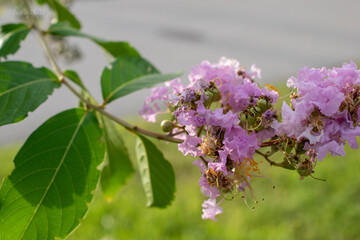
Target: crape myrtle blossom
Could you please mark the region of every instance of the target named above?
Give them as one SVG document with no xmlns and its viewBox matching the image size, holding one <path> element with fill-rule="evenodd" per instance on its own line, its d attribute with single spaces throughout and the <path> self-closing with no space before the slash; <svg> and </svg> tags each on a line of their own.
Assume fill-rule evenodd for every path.
<svg viewBox="0 0 360 240">
<path fill-rule="evenodd" d="M 186 86 L 182 85 L 179 79 L 174 79 L 163 86 L 152 89 L 152 95 L 147 98 L 140 113 L 146 121 L 156 121 L 156 116 L 161 110 L 160 105 L 165 106 L 171 114 L 171 118 L 162 122 L 161 127 L 168 135 L 184 140 L 177 147 L 185 155 L 190 155 L 198 159 L 193 163 L 200 168 L 201 174 L 199 182 L 202 193 L 209 199 L 204 202 L 202 218 L 216 220 L 215 216 L 223 211 L 219 205 L 223 199 L 233 199 L 240 194 L 246 203 L 246 192 L 250 192 L 251 197 L 257 203 L 250 181 L 260 174 L 259 163 L 253 159 L 255 154 L 260 154 L 269 164 L 289 169 L 295 169 L 302 179 L 307 176 L 312 177 L 317 160 L 322 160 L 328 152 L 334 155 L 344 155 L 344 145 L 347 140 L 352 148 L 357 148 L 356 136 L 360 136 L 360 130 L 358 126 L 360 98 L 359 71 L 354 63 L 345 64 L 340 68 L 326 69 L 304 68 L 300 70 L 298 76 L 289 78 L 287 85 L 294 90 L 290 97 L 290 104 L 283 102 L 281 110 L 281 122 L 278 111 L 273 107 L 279 97 L 279 92 L 272 86 L 261 87 L 254 81 L 260 78 L 260 71 L 255 64 L 248 71 L 235 60 L 222 57 L 218 63 L 203 62 L 192 68 L 189 77 L 190 83 Z M 275 151 L 283 154 L 283 162 L 274 162 L 270 158 Z M 261 147 L 272 147 L 267 153 L 260 152 Z"/>
<path fill-rule="evenodd" d="M 216 199 L 213 199 L 211 198 L 207 200 L 202 204 L 203 209 L 203 213 L 202 218 L 205 219 L 211 219 L 215 221 L 217 221 L 216 217 L 214 216 L 223 212 L 222 208 L 218 206 L 217 202 L 216 204 Z"/>
<path fill-rule="evenodd" d="M 342 68 L 335 68 L 331 69 L 321 68 L 304 68 L 299 71 L 297 78 L 292 77 L 288 80 L 287 85 L 297 91 L 291 95 L 291 107 L 284 102 L 282 108 L 282 123 L 274 121 L 272 125 L 276 130 L 277 135 L 285 134 L 289 137 L 292 137 L 299 141 L 305 138 L 308 142 L 305 147 L 306 150 L 311 149 L 316 150 L 318 160 L 322 160 L 329 151 L 333 155 L 345 156 L 344 147 L 346 140 L 352 148 L 357 148 L 356 136 L 360 136 L 360 129 L 358 125 L 359 113 L 360 76 L 355 63 L 352 62 L 343 64 Z"/>
<path fill-rule="evenodd" d="M 145 101 L 143 108 L 139 112 L 142 117 L 147 121 L 152 122 L 156 122 L 156 117 L 159 112 L 160 112 L 161 106 L 162 105 L 167 105 L 169 101 L 170 102 L 176 100 L 176 95 L 181 93 L 184 89 L 184 85 L 180 84 L 180 79 L 179 78 L 175 79 L 165 83 L 165 86 L 157 87 L 151 89 L 151 95 L 146 98 Z M 170 92 L 170 88 L 172 88 L 172 92 Z"/>
</svg>

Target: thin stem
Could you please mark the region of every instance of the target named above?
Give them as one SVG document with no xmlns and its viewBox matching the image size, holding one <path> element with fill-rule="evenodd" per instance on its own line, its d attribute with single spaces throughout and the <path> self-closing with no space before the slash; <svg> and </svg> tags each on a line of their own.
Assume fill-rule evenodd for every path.
<svg viewBox="0 0 360 240">
<path fill-rule="evenodd" d="M 208 162 L 206 161 L 204 157 L 200 156 L 200 158 L 206 166 L 208 166 Z"/>
<path fill-rule="evenodd" d="M 32 28 L 34 28 L 38 34 L 39 36 L 40 42 L 43 47 L 46 54 L 49 60 L 51 65 L 60 81 L 62 81 L 63 78 L 64 80 L 64 76 L 61 71 L 58 65 L 55 60 L 54 56 L 52 54 L 44 37 L 44 32 L 42 31 L 41 30 L 38 25 L 36 16 L 34 15 L 33 14 L 27 0 L 23 0 L 24 5 L 27 13 L 28 20 L 30 21 Z"/>
<path fill-rule="evenodd" d="M 171 136 L 166 135 L 157 133 L 140 128 L 129 123 L 104 110 L 105 109 L 101 106 L 96 105 L 92 103 L 86 99 L 73 88 L 65 78 L 64 78 L 62 82 L 62 83 L 68 87 L 70 91 L 74 93 L 77 97 L 89 107 L 101 113 L 110 119 L 116 122 L 124 127 L 128 130 L 132 132 L 136 132 L 141 133 L 148 136 L 159 139 L 159 140 L 163 140 L 175 143 L 181 143 L 184 141 L 183 140 L 175 138 Z"/>
<path fill-rule="evenodd" d="M 77 97 L 87 106 L 97 111 L 126 128 L 128 131 L 140 133 L 150 137 L 157 138 L 157 139 L 171 142 L 176 143 L 181 143 L 184 141 L 167 135 L 157 133 L 140 128 L 131 124 L 127 122 L 104 110 L 104 106 L 99 106 L 89 101 L 85 98 L 75 89 L 71 85 L 66 79 L 55 59 L 51 52 L 47 43 L 44 36 L 44 32 L 38 27 L 37 20 L 36 16 L 32 15 L 31 9 L 27 1 L 28 0 L 23 0 L 24 5 L 27 12 L 28 20 L 30 21 L 31 25 L 39 35 L 41 45 L 42 45 L 56 75 L 61 83 L 62 83 Z"/>
<path fill-rule="evenodd" d="M 287 169 L 293 170 L 295 168 L 292 166 L 285 160 L 283 162 L 279 163 L 273 161 L 269 159 L 267 155 L 257 150 L 255 150 L 255 152 L 263 157 L 266 161 L 270 163 L 271 166 L 275 166 L 280 167 Z"/>
<path fill-rule="evenodd" d="M 279 143 L 279 140 L 275 139 L 277 140 L 273 140 L 266 142 L 261 143 L 260 147 L 267 147 L 275 145 Z"/>
<path fill-rule="evenodd" d="M 202 131 L 204 127 L 204 125 L 202 126 L 198 129 L 197 136 L 198 137 L 200 137 Z"/>
<path fill-rule="evenodd" d="M 167 135 L 169 136 L 175 136 L 180 134 L 187 133 L 185 130 L 175 133 Z"/>
</svg>

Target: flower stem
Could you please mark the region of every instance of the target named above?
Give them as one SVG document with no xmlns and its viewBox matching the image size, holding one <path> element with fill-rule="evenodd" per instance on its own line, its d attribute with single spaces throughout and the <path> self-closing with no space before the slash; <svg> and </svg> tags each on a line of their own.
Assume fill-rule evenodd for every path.
<svg viewBox="0 0 360 240">
<path fill-rule="evenodd" d="M 270 166 L 274 166 L 281 167 L 287 169 L 294 170 L 294 167 L 292 166 L 285 160 L 283 162 L 279 163 L 273 161 L 269 159 L 269 157 L 265 154 L 257 150 L 255 150 L 255 152 L 263 157 L 266 161 L 270 163 Z"/>
</svg>

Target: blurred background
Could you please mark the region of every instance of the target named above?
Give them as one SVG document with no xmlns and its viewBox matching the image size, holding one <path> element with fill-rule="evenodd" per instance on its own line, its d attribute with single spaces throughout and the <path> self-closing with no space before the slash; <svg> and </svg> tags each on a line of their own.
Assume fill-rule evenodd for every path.
<svg viewBox="0 0 360 240">
<path fill-rule="evenodd" d="M 192 66 L 199 64 L 203 60 L 217 62 L 221 56 L 238 59 L 242 65 L 249 67 L 253 62 L 262 69 L 262 84 L 269 83 L 281 89 L 281 95 L 286 95 L 286 90 L 279 86 L 303 67 L 340 66 L 342 62 L 352 60 L 359 63 L 360 55 L 360 1 L 310 0 L 293 1 L 279 0 L 268 1 L 264 0 L 243 1 L 239 0 L 214 1 L 210 0 L 185 0 L 181 1 L 161 0 L 78 0 L 70 2 L 71 10 L 82 23 L 82 31 L 110 40 L 124 40 L 130 42 L 144 57 L 148 59 L 163 72 L 183 71 L 182 81 L 186 83 L 188 74 Z M 69 239 L 290 239 L 360 239 L 360 181 L 358 173 L 360 169 L 359 156 L 356 151 L 348 151 L 347 157 L 341 158 L 329 157 L 319 164 L 316 176 L 327 179 L 326 183 L 310 179 L 300 181 L 295 172 L 263 166 L 263 174 L 273 180 L 256 179 L 255 184 L 259 199 L 266 198 L 253 212 L 240 200 L 223 203 L 224 212 L 217 223 L 201 220 L 201 204 L 204 199 L 196 183 L 200 176 L 197 168 L 191 165 L 192 159 L 179 156 L 175 147 L 162 147 L 167 150 L 166 156 L 175 165 L 177 181 L 177 191 L 175 203 L 166 210 L 150 209 L 145 208 L 145 198 L 136 175 L 121 191 L 112 203 L 107 203 L 98 193 L 86 220 Z M 19 123 L 0 127 L 0 179 L 11 172 L 13 158 L 26 137 L 47 119 L 62 110 L 74 107 L 78 100 L 66 89 L 58 89 L 50 98 L 25 120 Z M 100 49 L 91 42 L 83 39 L 70 38 L 66 43 L 53 41 L 52 48 L 59 53 L 59 61 L 62 68 L 76 70 L 97 100 L 102 100 L 99 81 L 102 70 L 109 60 Z M 109 111 L 146 127 L 157 127 L 145 123 L 136 115 L 149 91 L 144 90 L 112 103 L 108 107 Z M 38 67 L 49 65 L 38 43 L 36 35 L 32 34 L 22 44 L 21 50 L 15 55 L 10 56 L 8 60 L 26 60 Z M 0 23 L 17 22 L 22 16 L 16 1 L 0 0 Z M 51 18 L 47 7 L 33 9 L 45 22 Z M 133 140 L 129 135 L 127 139 L 130 147 Z M 274 181 L 276 189 L 271 189 Z"/>
</svg>

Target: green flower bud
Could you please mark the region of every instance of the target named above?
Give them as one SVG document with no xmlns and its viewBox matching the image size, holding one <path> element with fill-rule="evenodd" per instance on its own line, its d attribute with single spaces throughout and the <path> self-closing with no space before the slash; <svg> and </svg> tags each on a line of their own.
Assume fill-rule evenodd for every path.
<svg viewBox="0 0 360 240">
<path fill-rule="evenodd" d="M 257 107 L 258 107 L 261 109 L 261 113 L 263 113 L 271 107 L 271 103 L 270 105 L 269 102 L 267 100 L 263 99 L 258 99 L 257 103 Z"/>
<path fill-rule="evenodd" d="M 204 106 L 208 106 L 212 103 L 214 96 L 214 94 L 212 92 L 208 91 L 206 91 L 205 94 L 207 98 L 204 102 Z"/>
<path fill-rule="evenodd" d="M 173 129 L 173 123 L 171 121 L 167 120 L 163 120 L 161 123 L 161 127 L 162 131 L 167 132 L 171 132 Z"/>
<path fill-rule="evenodd" d="M 248 126 L 252 126 L 255 122 L 256 121 L 256 117 L 249 115 L 247 117 L 247 124 Z"/>
<path fill-rule="evenodd" d="M 300 142 L 296 143 L 295 147 L 296 151 L 296 154 L 299 155 L 303 154 L 307 151 L 304 149 L 305 143 L 305 141 Z"/>
<path fill-rule="evenodd" d="M 242 113 L 240 117 L 240 124 L 243 126 L 245 126 L 247 121 L 246 115 Z"/>
<path fill-rule="evenodd" d="M 296 170 L 298 174 L 302 177 L 305 177 L 311 175 L 313 173 L 313 169 L 314 167 L 310 161 L 309 160 L 305 160 L 307 161 L 302 162 L 297 166 Z"/>
<path fill-rule="evenodd" d="M 252 112 L 254 116 L 257 117 L 261 115 L 262 111 L 259 107 L 255 106 L 253 106 L 250 110 L 251 114 Z"/>
<path fill-rule="evenodd" d="M 219 90 L 217 90 L 219 89 L 215 87 L 210 90 L 211 92 L 212 94 L 213 92 L 213 101 L 219 101 L 221 99 L 221 95 Z"/>
</svg>

